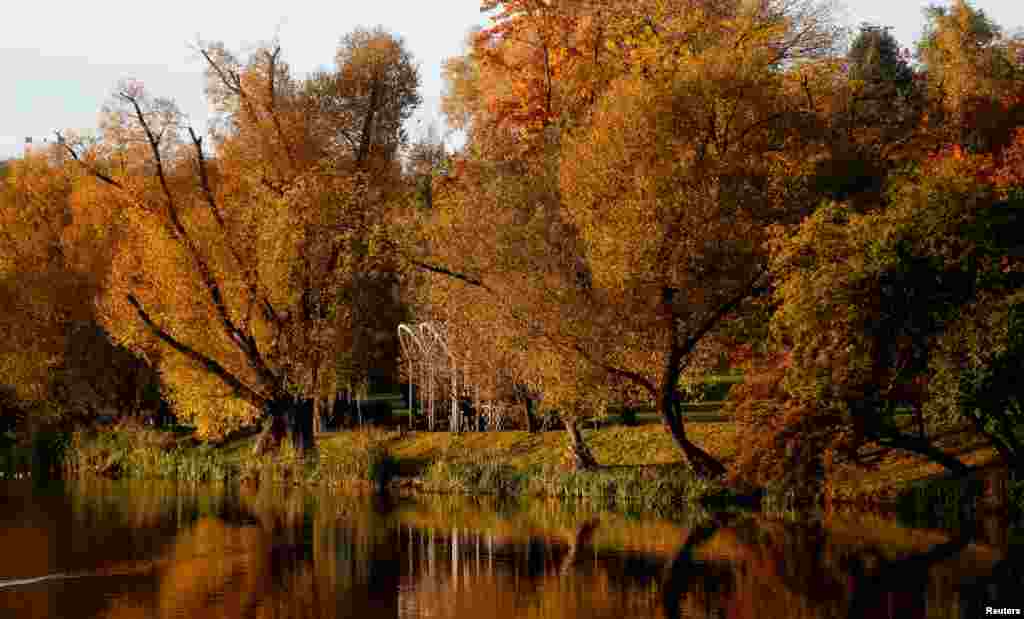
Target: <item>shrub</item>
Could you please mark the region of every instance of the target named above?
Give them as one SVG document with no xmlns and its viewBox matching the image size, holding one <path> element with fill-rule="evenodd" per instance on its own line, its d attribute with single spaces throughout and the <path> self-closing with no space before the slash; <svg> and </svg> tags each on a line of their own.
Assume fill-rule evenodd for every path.
<svg viewBox="0 0 1024 619">
<path fill-rule="evenodd" d="M 335 451 L 321 451 L 315 471 L 319 479 L 328 483 L 371 482 L 381 489 L 397 474 L 397 461 L 388 449 L 385 435 L 378 431 L 370 430 L 350 432 L 351 441 L 345 448 Z"/>
<path fill-rule="evenodd" d="M 492 462 L 480 464 L 472 463 L 456 463 L 449 460 L 438 460 L 431 464 L 421 478 L 425 488 L 434 492 L 482 495 L 516 496 L 524 490 L 527 474 L 510 466 Z"/>
</svg>

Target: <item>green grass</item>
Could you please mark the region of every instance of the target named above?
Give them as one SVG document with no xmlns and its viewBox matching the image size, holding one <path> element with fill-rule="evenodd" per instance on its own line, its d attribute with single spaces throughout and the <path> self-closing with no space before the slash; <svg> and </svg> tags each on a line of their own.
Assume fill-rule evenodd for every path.
<svg viewBox="0 0 1024 619">
<path fill-rule="evenodd" d="M 247 437 L 219 447 L 207 444 L 186 446 L 165 433 L 133 426 L 95 433 L 78 432 L 65 458 L 65 469 L 72 474 L 94 474 L 139 479 L 173 479 L 195 481 L 236 480 L 245 483 L 386 486 L 396 477 L 404 478 L 404 483 L 429 492 L 515 496 L 552 496 L 633 510 L 675 506 L 699 497 L 707 488 L 689 477 L 670 438 L 658 423 L 631 427 L 614 426 L 583 431 L 602 467 L 594 472 L 574 472 L 566 468 L 567 436 L 563 431 L 531 433 L 517 431 L 484 433 L 406 432 L 379 429 L 333 432 L 319 436 L 317 454 L 303 459 L 286 447 L 272 456 L 251 456 L 256 437 Z M 712 441 L 723 432 L 723 424 L 693 424 L 689 430 L 696 440 Z"/>
<path fill-rule="evenodd" d="M 330 432 L 319 436 L 316 455 L 302 459 L 289 450 L 259 459 L 251 455 L 256 437 L 240 439 L 218 447 L 192 444 L 167 433 L 141 428 L 129 428 L 95 434 L 80 433 L 65 455 L 65 466 L 71 473 L 96 473 L 126 477 L 194 480 L 234 480 L 272 484 L 306 484 L 412 488 L 434 492 L 487 495 L 543 495 L 617 506 L 627 510 L 661 508 L 690 501 L 707 494 L 722 496 L 723 488 L 702 486 L 681 467 L 682 455 L 657 417 L 640 415 L 636 425 L 626 426 L 605 421 L 593 428 L 589 423 L 582 433 L 601 467 L 598 471 L 579 473 L 568 470 L 567 434 L 562 430 L 534 433 L 522 431 L 449 433 L 445 432 L 411 432 L 379 428 Z M 825 491 L 834 503 L 894 505 L 898 495 L 912 484 L 941 474 L 941 467 L 896 450 L 875 456 L 869 469 L 842 463 Z M 738 452 L 737 425 L 730 421 L 693 421 L 693 413 L 687 427 L 689 438 L 728 465 Z M 982 465 L 992 461 L 994 453 L 966 434 L 952 433 L 938 441 L 943 448 L 962 457 L 967 464 Z M 692 410 L 714 411 L 717 402 L 692 406 Z"/>
</svg>

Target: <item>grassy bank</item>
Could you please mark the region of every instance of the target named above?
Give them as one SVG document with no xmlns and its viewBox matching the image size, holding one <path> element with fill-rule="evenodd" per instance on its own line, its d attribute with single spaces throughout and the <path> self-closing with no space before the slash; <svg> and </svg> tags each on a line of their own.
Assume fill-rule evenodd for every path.
<svg viewBox="0 0 1024 619">
<path fill-rule="evenodd" d="M 375 429 L 331 433 L 320 436 L 316 455 L 303 459 L 286 446 L 280 453 L 260 458 L 251 456 L 255 436 L 217 447 L 135 425 L 75 434 L 65 455 L 64 468 L 69 475 L 96 475 L 137 479 L 173 479 L 191 481 L 235 480 L 247 484 L 307 484 L 372 488 L 388 486 L 396 490 L 451 494 L 558 497 L 586 501 L 601 507 L 611 506 L 626 511 L 668 509 L 721 491 L 720 487 L 691 477 L 680 461 L 670 438 L 657 424 L 647 424 L 634 427 L 612 426 L 583 432 L 603 468 L 592 472 L 575 472 L 565 466 L 566 440 L 565 432 L 435 433 L 405 433 Z M 731 430 L 723 423 L 706 423 L 690 430 L 696 438 L 729 450 Z"/>
<path fill-rule="evenodd" d="M 399 432 L 376 429 L 330 433 L 320 436 L 317 455 L 303 459 L 287 448 L 272 457 L 255 458 L 251 456 L 254 436 L 217 447 L 137 426 L 92 433 L 77 433 L 65 455 L 65 468 L 69 473 L 198 481 L 235 480 L 245 483 L 321 484 L 330 486 L 389 487 L 399 490 L 454 494 L 561 497 L 629 511 L 662 510 L 712 497 L 729 496 L 722 486 L 693 478 L 680 462 L 679 452 L 659 423 L 643 423 L 633 426 L 612 425 L 584 430 L 584 435 L 602 468 L 592 472 L 575 472 L 566 467 L 567 437 L 561 431 L 530 434 L 517 431 L 490 433 Z M 910 494 L 941 475 L 941 468 L 908 454 L 892 451 L 869 454 L 866 466 L 842 465 L 827 491 L 832 502 L 895 508 Z M 735 456 L 737 444 L 736 426 L 728 422 L 689 423 L 688 432 L 695 441 L 728 463 Z M 992 462 L 996 454 L 962 434 L 952 433 L 940 439 L 940 445 L 976 466 Z"/>
</svg>

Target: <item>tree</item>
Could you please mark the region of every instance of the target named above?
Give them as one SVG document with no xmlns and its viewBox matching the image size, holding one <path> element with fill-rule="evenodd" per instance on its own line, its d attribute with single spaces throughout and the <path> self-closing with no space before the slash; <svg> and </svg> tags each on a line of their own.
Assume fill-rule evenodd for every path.
<svg viewBox="0 0 1024 619">
<path fill-rule="evenodd" d="M 498 25 L 480 32 L 468 57 L 448 65 L 457 80 L 448 91 L 461 98 L 447 107 L 470 115 L 471 145 L 461 169 L 490 180 L 468 186 L 460 209 L 445 217 L 448 234 L 431 245 L 435 270 L 492 293 L 511 330 L 526 338 L 532 355 L 551 359 L 602 392 L 639 393 L 657 405 L 669 430 L 696 471 L 718 475 L 724 467 L 687 438 L 681 412 L 680 379 L 698 345 L 760 287 L 764 264 L 758 246 L 765 225 L 806 208 L 806 162 L 821 142 L 814 119 L 817 74 L 810 70 L 832 39 L 821 13 L 801 3 L 666 6 L 656 2 L 612 6 L 522 1 L 487 4 L 500 9 Z M 461 254 L 441 249 L 466 237 L 491 246 L 489 254 Z M 479 223 L 482 205 L 488 205 L 487 229 Z M 577 402 L 592 394 L 576 390 Z"/>
<path fill-rule="evenodd" d="M 759 249 L 767 224 L 787 220 L 808 207 L 800 179 L 809 172 L 800 165 L 822 146 L 814 118 L 815 104 L 811 70 L 827 39 L 827 27 L 818 14 L 789 6 L 779 13 L 737 5 L 716 7 L 724 13 L 682 10 L 664 15 L 662 24 L 648 32 L 648 41 L 630 54 L 632 71 L 613 82 L 599 99 L 586 125 L 571 133 L 563 146 L 561 178 L 566 211 L 581 236 L 593 277 L 593 296 L 608 307 L 609 316 L 592 336 L 588 347 L 619 375 L 640 387 L 656 404 L 667 428 L 697 473 L 724 473 L 724 467 L 686 437 L 679 381 L 699 345 L 763 285 L 763 257 Z M 807 65 L 789 72 L 778 70 L 787 63 Z"/>
<path fill-rule="evenodd" d="M 115 344 L 98 325 L 93 303 L 105 276 L 112 239 L 89 234 L 87 223 L 73 221 L 69 200 L 74 171 L 63 164 L 59 153 L 37 151 L 11 163 L 6 178 L 0 181 L 0 215 L 4 247 L 0 260 L 0 295 L 6 310 L 0 318 L 0 332 L 4 334 L 0 355 L 5 385 L 10 387 L 22 407 L 33 411 L 28 421 L 34 424 L 86 420 L 101 413 L 138 414 L 145 408 L 159 407 L 159 380 L 151 365 Z"/>
<path fill-rule="evenodd" d="M 367 163 L 372 157 L 388 164 L 394 164 L 399 149 L 407 139 L 403 124 L 422 101 L 418 91 L 420 73 L 402 39 L 379 27 L 374 29 L 358 28 L 342 38 L 336 57 L 337 71 L 332 73 L 317 72 L 305 83 L 304 94 L 309 106 L 318 112 L 311 122 L 343 151 L 348 151 L 359 163 Z"/>
<path fill-rule="evenodd" d="M 103 224 L 120 235 L 102 297 L 104 326 L 131 350 L 158 349 L 163 355 L 161 366 L 176 408 L 188 418 L 212 417 L 211 427 L 267 417 L 271 433 L 279 438 L 286 425 L 299 449 L 312 448 L 312 397 L 321 382 L 319 375 L 350 335 L 356 316 L 343 293 L 379 264 L 382 210 L 387 206 L 387 150 L 402 138 L 392 133 L 416 99 L 408 94 L 419 78 L 400 42 L 377 30 L 371 37 L 358 31 L 341 43 L 334 108 L 311 94 L 323 74 L 303 83 L 293 78 L 277 47 L 263 47 L 242 64 L 218 44 L 204 45 L 199 50 L 208 63 L 209 97 L 223 114 L 212 154 L 170 101 L 151 98 L 138 83 L 123 83 L 106 113 L 102 138 L 93 145 L 67 140 L 65 151 L 89 173 L 75 185 L 72 203 L 84 216 L 105 217 Z M 360 126 L 359 141 L 350 141 L 354 125 Z"/>
<path fill-rule="evenodd" d="M 1017 314 L 1022 285 L 1019 222 L 1022 213 L 1019 187 L 1002 188 L 993 180 L 1004 176 L 988 157 L 963 155 L 957 151 L 929 162 L 893 187 L 889 204 L 869 214 L 858 214 L 846 205 L 830 205 L 811 215 L 790 233 L 780 228 L 773 242 L 772 272 L 777 282 L 772 326 L 778 351 L 777 360 L 755 373 L 763 384 L 738 391 L 748 424 L 743 459 L 750 472 L 773 473 L 823 459 L 827 462 L 837 450 L 855 459 L 865 441 L 917 453 L 961 475 L 968 469 L 960 460 L 936 447 L 923 433 L 912 435 L 895 423 L 895 409 L 907 401 L 930 412 L 933 421 L 971 419 L 1013 466 L 1018 466 L 1019 395 L 1005 373 L 1019 352 Z"/>
<path fill-rule="evenodd" d="M 1020 83 L 1023 68 L 1019 41 L 1005 37 L 1001 28 L 966 0 L 956 0 L 950 7 L 935 6 L 926 10 L 927 23 L 924 35 L 918 45 L 918 55 L 927 74 L 929 87 L 934 101 L 933 112 L 939 122 L 947 126 L 948 140 L 974 152 L 987 152 L 1006 146 L 1013 127 L 1019 125 L 1024 116 L 1020 108 Z"/>
<path fill-rule="evenodd" d="M 845 69 L 832 84 L 832 96 L 823 101 L 820 114 L 829 131 L 829 155 L 817 163 L 814 191 L 827 199 L 850 202 L 857 208 L 871 208 L 882 199 L 888 175 L 921 151 L 922 139 L 929 134 L 920 131 L 926 110 L 927 99 L 923 82 L 910 66 L 908 60 L 888 28 L 864 23 L 850 45 L 845 58 Z"/>
<path fill-rule="evenodd" d="M 579 274 L 571 231 L 560 222 L 552 201 L 553 173 L 536 169 L 527 175 L 520 166 L 468 158 L 455 161 L 453 174 L 435 182 L 433 210 L 419 217 L 419 238 L 429 253 L 416 252 L 411 258 L 413 263 L 433 274 L 447 276 L 432 278 L 425 286 L 421 315 L 446 323 L 452 344 L 469 375 L 469 383 L 480 388 L 482 399 L 521 401 L 524 406 L 535 404 L 560 412 L 568 433 L 573 459 L 585 468 L 595 464 L 576 426 L 581 418 L 600 411 L 609 389 L 571 347 L 573 342 L 560 336 L 559 326 L 567 314 L 586 312 L 575 282 Z M 442 265 L 457 265 L 457 272 Z"/>
</svg>

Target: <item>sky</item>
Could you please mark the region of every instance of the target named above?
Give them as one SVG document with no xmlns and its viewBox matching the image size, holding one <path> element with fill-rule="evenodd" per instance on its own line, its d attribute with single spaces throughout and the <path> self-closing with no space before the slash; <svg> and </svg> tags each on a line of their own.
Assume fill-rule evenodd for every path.
<svg viewBox="0 0 1024 619">
<path fill-rule="evenodd" d="M 197 128 L 204 129 L 208 111 L 203 92 L 203 60 L 189 47 L 199 40 L 218 40 L 242 55 L 263 41 L 278 38 L 286 61 L 298 75 L 332 66 L 339 38 L 356 27 L 381 25 L 404 38 L 421 69 L 423 105 L 408 128 L 415 138 L 433 119 L 440 122 L 441 66 L 444 59 L 462 53 L 467 33 L 474 25 L 486 25 L 488 18 L 479 12 L 480 0 L 372 0 L 320 2 L 293 0 L 281 3 L 228 0 L 179 0 L 162 4 L 107 0 L 103 2 L 32 0 L 5 11 L 0 42 L 0 66 L 5 86 L 0 91 L 0 159 L 22 155 L 26 135 L 38 141 L 59 129 L 86 131 L 97 126 L 99 112 L 120 79 L 140 79 L 153 95 L 173 98 Z M 865 22 L 891 26 L 902 46 L 911 47 L 921 33 L 923 8 L 933 2 L 926 0 L 845 0 L 838 13 L 849 27 Z M 972 3 L 1009 31 L 1024 27 L 1024 3 L 1019 0 L 976 0 Z"/>
</svg>

